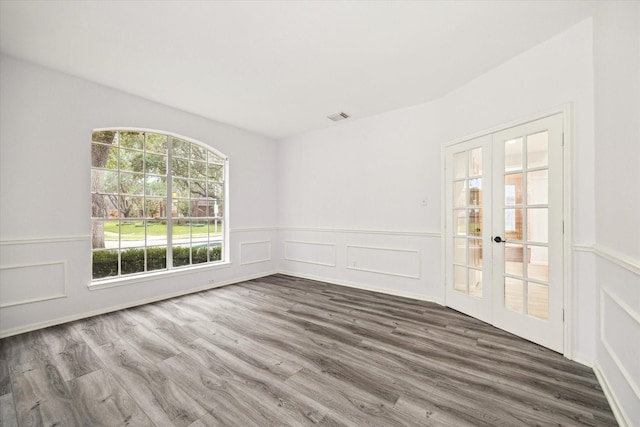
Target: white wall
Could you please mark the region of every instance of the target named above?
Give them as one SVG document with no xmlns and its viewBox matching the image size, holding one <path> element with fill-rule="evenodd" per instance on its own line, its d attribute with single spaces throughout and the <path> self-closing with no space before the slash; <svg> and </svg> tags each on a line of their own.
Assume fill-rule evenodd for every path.
<svg viewBox="0 0 640 427">
<path fill-rule="evenodd" d="M 275 271 L 276 261 L 270 250 L 275 244 L 277 208 L 276 172 L 276 143 L 272 140 L 82 80 L 23 62 L 3 55 L 0 59 L 0 264 L 3 281 L 0 285 L 0 296 L 3 305 L 12 305 L 0 309 L 0 335 L 7 335 L 37 326 L 187 291 L 196 288 L 226 283 Z M 230 158 L 230 193 L 231 265 L 225 268 L 211 269 L 119 287 L 90 291 L 87 286 L 90 282 L 90 145 L 92 129 L 117 126 L 157 129 L 190 137 L 217 148 Z M 18 302 L 60 296 L 64 298 L 14 305 Z M 34 285 L 26 278 L 40 278 Z"/>
<path fill-rule="evenodd" d="M 596 238 L 595 251 L 598 295 L 596 372 L 600 375 L 603 384 L 615 398 L 614 410 L 630 426 L 640 425 L 640 170 L 640 2 L 598 2 L 594 22 L 595 152 Z"/>
<path fill-rule="evenodd" d="M 539 113 L 566 103 L 573 103 L 574 121 L 573 183 L 574 207 L 574 241 L 580 246 L 591 246 L 595 238 L 593 179 L 593 80 L 592 25 L 590 20 L 579 24 L 513 59 L 432 103 L 348 123 L 290 138 L 280 143 L 280 225 L 285 228 L 280 239 L 295 241 L 316 241 L 333 244 L 336 260 L 329 266 L 284 259 L 282 269 L 292 273 L 360 286 L 369 286 L 393 293 L 402 293 L 440 301 L 443 297 L 440 236 L 440 197 L 441 144 Z M 349 256 L 349 245 L 362 245 L 383 248 L 405 249 L 406 275 L 411 275 L 411 251 L 418 251 L 422 265 L 416 278 L 353 270 Z M 574 304 L 576 325 L 574 349 L 577 359 L 590 363 L 595 359 L 595 285 L 594 276 L 577 275 Z M 573 258 L 577 268 L 593 264 L 592 253 L 580 253 Z M 373 264 L 378 252 L 360 253 L 359 262 L 365 265 Z M 412 230 L 406 235 L 388 234 L 389 230 Z M 353 228 L 363 228 L 369 231 L 356 233 Z M 422 198 L 427 199 L 427 207 L 420 206 Z M 349 230 L 336 234 L 334 228 Z M 314 232 L 306 229 L 315 227 L 320 229 Z"/>
</svg>

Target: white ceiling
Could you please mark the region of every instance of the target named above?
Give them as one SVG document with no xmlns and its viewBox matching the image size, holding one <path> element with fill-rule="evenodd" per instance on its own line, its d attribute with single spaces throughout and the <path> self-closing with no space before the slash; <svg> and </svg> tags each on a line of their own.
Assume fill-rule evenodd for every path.
<svg viewBox="0 0 640 427">
<path fill-rule="evenodd" d="M 358 118 L 434 100 L 479 75 L 592 15 L 593 1 L 153 1 L 0 1 L 0 49 L 6 53 L 196 114 L 279 139 L 313 129 L 339 125 L 325 118 L 342 110 Z"/>
</svg>

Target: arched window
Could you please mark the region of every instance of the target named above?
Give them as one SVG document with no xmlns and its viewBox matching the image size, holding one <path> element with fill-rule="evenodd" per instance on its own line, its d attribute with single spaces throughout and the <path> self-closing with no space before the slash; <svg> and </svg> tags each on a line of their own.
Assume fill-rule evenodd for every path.
<svg viewBox="0 0 640 427">
<path fill-rule="evenodd" d="M 226 219 L 225 213 L 227 161 L 225 156 L 201 144 L 168 134 L 135 130 L 96 130 L 92 135 L 92 160 L 91 181 L 92 203 L 92 277 L 95 281 L 148 272 L 186 267 L 198 264 L 224 262 Z"/>
</svg>

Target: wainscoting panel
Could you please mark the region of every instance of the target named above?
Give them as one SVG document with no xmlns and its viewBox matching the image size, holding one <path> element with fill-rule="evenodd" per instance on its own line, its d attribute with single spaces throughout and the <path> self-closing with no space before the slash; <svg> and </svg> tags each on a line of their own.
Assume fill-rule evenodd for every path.
<svg viewBox="0 0 640 427">
<path fill-rule="evenodd" d="M 67 296 L 67 267 L 65 261 L 55 261 L 57 262 L 37 263 L 0 267 L 0 307 L 9 307 L 19 305 L 39 302 L 59 298 L 63 298 Z"/>
<path fill-rule="evenodd" d="M 640 353 L 640 337 L 637 333 L 640 329 L 640 315 L 606 288 L 602 288 L 600 298 L 601 304 L 600 317 L 600 338 L 603 345 L 618 368 L 627 380 L 640 401 L 640 385 L 636 381 L 640 376 L 640 364 L 637 357 Z M 626 331 L 624 334 L 619 331 Z"/>
<path fill-rule="evenodd" d="M 323 243 L 307 241 L 294 241 L 288 240 L 284 242 L 284 258 L 289 261 L 293 261 L 334 267 L 336 266 L 336 245 L 332 243 Z"/>
<path fill-rule="evenodd" d="M 416 250 L 395 249 L 390 248 L 347 245 L 347 268 L 353 270 L 357 270 L 383 274 L 416 279 L 420 279 L 420 252 Z"/>
<path fill-rule="evenodd" d="M 271 261 L 271 241 L 265 240 L 266 241 L 244 242 L 240 243 L 240 264 L 243 265 Z"/>
</svg>

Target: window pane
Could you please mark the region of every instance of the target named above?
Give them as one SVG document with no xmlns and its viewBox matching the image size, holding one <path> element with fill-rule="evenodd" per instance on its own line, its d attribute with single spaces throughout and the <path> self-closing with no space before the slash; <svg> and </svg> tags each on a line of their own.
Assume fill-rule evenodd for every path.
<svg viewBox="0 0 640 427">
<path fill-rule="evenodd" d="M 453 203 L 455 207 L 464 207 L 466 204 L 466 190 L 465 185 L 466 181 L 454 181 L 453 184 Z"/>
<path fill-rule="evenodd" d="M 92 249 L 118 248 L 119 232 L 119 221 L 112 221 L 92 220 Z"/>
<path fill-rule="evenodd" d="M 204 149 L 195 144 L 191 144 L 191 155 L 189 159 L 204 162 L 208 161 L 207 160 L 207 150 Z"/>
<path fill-rule="evenodd" d="M 218 219 L 211 219 L 213 220 L 209 220 L 209 240 L 211 241 L 215 240 L 220 239 L 223 231 L 223 222 Z"/>
<path fill-rule="evenodd" d="M 469 269 L 469 294 L 476 297 L 482 298 L 483 287 L 482 278 L 482 270 Z"/>
<path fill-rule="evenodd" d="M 144 200 L 142 197 L 128 196 L 120 196 L 118 208 L 121 218 L 144 218 Z"/>
<path fill-rule="evenodd" d="M 453 159 L 453 179 L 456 180 L 465 179 L 467 170 L 467 155 L 466 151 L 454 154 Z"/>
<path fill-rule="evenodd" d="M 120 147 L 130 148 L 131 149 L 142 150 L 144 145 L 144 134 L 141 132 L 119 132 L 119 136 L 118 141 Z"/>
<path fill-rule="evenodd" d="M 176 267 L 190 265 L 190 246 L 173 246 L 172 251 L 173 249 L 173 266 Z"/>
<path fill-rule="evenodd" d="M 201 162 L 191 161 L 190 164 L 190 177 L 196 179 L 206 179 L 207 175 L 206 163 Z"/>
<path fill-rule="evenodd" d="M 143 172 L 143 154 L 144 153 L 130 150 L 120 149 L 119 152 L 119 169 L 123 171 Z"/>
<path fill-rule="evenodd" d="M 118 275 L 118 250 L 105 250 L 101 251 L 94 251 L 92 254 L 92 278 L 97 279 L 116 276 Z"/>
<path fill-rule="evenodd" d="M 195 180 L 191 180 L 190 185 L 190 198 L 194 199 L 205 198 L 207 197 L 207 188 L 206 181 Z"/>
<path fill-rule="evenodd" d="M 548 319 L 548 286 L 531 282 L 529 282 L 527 286 L 528 308 L 527 312 L 531 315 L 543 319 Z"/>
<path fill-rule="evenodd" d="M 166 177 L 160 176 L 147 175 L 145 179 L 145 194 L 149 196 L 166 196 L 167 192 L 167 184 Z"/>
<path fill-rule="evenodd" d="M 467 231 L 467 211 L 463 209 L 461 210 L 454 210 L 453 214 L 454 216 L 453 222 L 454 226 L 454 233 L 457 235 L 466 235 Z"/>
<path fill-rule="evenodd" d="M 172 183 L 172 193 L 173 197 L 185 198 L 189 197 L 190 189 L 189 180 L 185 179 L 173 178 Z"/>
<path fill-rule="evenodd" d="M 113 146 L 100 144 L 92 144 L 92 167 L 109 169 L 116 170 L 118 166 L 118 150 L 117 146 Z"/>
<path fill-rule="evenodd" d="M 223 195 L 224 189 L 223 185 L 217 182 L 213 182 L 209 181 L 207 183 L 207 194 L 209 198 L 218 199 L 223 198 L 224 194 Z"/>
<path fill-rule="evenodd" d="M 209 245 L 209 261 L 218 261 L 222 260 L 222 244 L 220 243 L 214 243 Z"/>
<path fill-rule="evenodd" d="M 92 194 L 92 218 L 106 218 L 117 217 L 118 213 L 116 205 L 117 201 L 117 196 L 111 195 Z"/>
<path fill-rule="evenodd" d="M 120 173 L 119 180 L 120 194 L 139 195 L 144 194 L 144 174 Z"/>
<path fill-rule="evenodd" d="M 174 177 L 180 177 L 189 178 L 189 161 L 177 158 L 172 158 L 172 173 Z"/>
<path fill-rule="evenodd" d="M 124 274 L 130 274 L 144 272 L 145 270 L 145 252 L 144 248 L 132 248 L 121 251 L 121 272 L 124 276 Z"/>
<path fill-rule="evenodd" d="M 146 242 L 147 246 L 167 246 L 167 228 L 166 221 L 146 221 Z"/>
<path fill-rule="evenodd" d="M 509 174 L 505 175 L 505 205 L 509 206 L 521 204 L 523 203 L 522 196 L 523 192 L 522 183 L 522 173 L 518 173 L 516 174 Z"/>
<path fill-rule="evenodd" d="M 186 141 L 181 140 L 177 138 L 172 138 L 172 155 L 176 157 L 180 157 L 185 159 L 189 159 L 190 149 L 190 143 Z"/>
<path fill-rule="evenodd" d="M 147 271 L 150 271 L 164 269 L 166 268 L 166 255 L 167 247 L 148 247 L 147 250 Z"/>
<path fill-rule="evenodd" d="M 467 239 L 465 238 L 454 238 L 453 241 L 454 262 L 461 264 L 467 264 L 467 260 L 466 256 L 467 248 L 466 249 Z"/>
<path fill-rule="evenodd" d="M 144 247 L 145 243 L 145 225 L 144 221 L 128 221 L 122 220 L 120 223 L 120 248 Z"/>
<path fill-rule="evenodd" d="M 532 245 L 527 247 L 528 254 L 527 277 L 533 279 L 548 282 L 549 276 L 548 248 L 543 246 L 534 246 Z"/>
<path fill-rule="evenodd" d="M 469 179 L 469 205 L 482 205 L 482 178 Z"/>
<path fill-rule="evenodd" d="M 523 299 L 524 294 L 523 287 L 524 289 L 523 281 L 507 277 L 505 277 L 504 293 L 505 297 L 505 306 L 509 309 L 518 313 L 523 313 L 524 297 Z"/>
<path fill-rule="evenodd" d="M 148 152 L 152 152 L 162 154 L 167 154 L 167 136 L 153 133 L 146 133 L 145 146 L 145 150 Z"/>
<path fill-rule="evenodd" d="M 162 175 L 166 175 L 167 171 L 167 157 L 160 155 L 147 153 L 145 156 L 145 173 L 150 174 Z"/>
<path fill-rule="evenodd" d="M 548 131 L 547 131 L 527 136 L 527 155 L 528 159 L 527 163 L 529 168 L 548 166 Z"/>
<path fill-rule="evenodd" d="M 469 151 L 469 176 L 482 176 L 482 149 L 483 148 L 479 147 Z"/>
<path fill-rule="evenodd" d="M 468 261 L 468 265 L 479 267 L 483 266 L 482 265 L 482 241 L 479 239 L 469 239 Z"/>
<path fill-rule="evenodd" d="M 145 216 L 148 218 L 167 218 L 166 203 L 166 198 L 146 198 L 145 203 Z"/>
<path fill-rule="evenodd" d="M 208 179 L 215 181 L 219 181 L 220 182 L 224 180 L 223 170 L 223 166 L 221 165 L 209 163 L 207 166 L 207 175 Z"/>
<path fill-rule="evenodd" d="M 208 223 L 205 219 L 205 221 L 193 221 L 191 224 L 191 241 L 193 246 L 205 246 L 208 242 Z"/>
<path fill-rule="evenodd" d="M 117 184 L 118 174 L 116 171 L 95 169 L 94 169 L 92 169 L 91 176 L 92 193 L 103 193 L 116 194 L 118 190 Z"/>
<path fill-rule="evenodd" d="M 189 217 L 191 213 L 189 199 L 173 199 L 172 213 L 171 216 L 175 218 L 182 218 Z"/>
<path fill-rule="evenodd" d="M 482 236 L 482 209 L 470 209 L 468 219 L 469 223 L 469 227 L 468 234 L 471 236 Z"/>
<path fill-rule="evenodd" d="M 544 170 L 541 170 L 527 173 L 527 205 L 544 204 L 548 204 L 548 170 Z"/>
<path fill-rule="evenodd" d="M 504 257 L 505 261 L 505 273 L 516 276 L 523 277 L 524 273 L 523 266 L 523 245 L 517 244 L 510 244 L 508 242 L 505 246 L 505 253 Z"/>
<path fill-rule="evenodd" d="M 454 290 L 462 292 L 466 294 L 467 292 L 467 268 L 459 266 L 454 266 Z"/>
<path fill-rule="evenodd" d="M 528 240 L 533 242 L 546 243 L 548 242 L 548 208 L 532 208 L 527 210 L 527 230 Z"/>
<path fill-rule="evenodd" d="M 523 138 L 517 138 L 515 139 L 505 141 L 505 150 L 504 154 L 505 162 L 505 170 L 506 172 L 518 170 L 522 170 L 523 160 Z"/>
<path fill-rule="evenodd" d="M 506 240 L 523 240 L 523 232 L 522 209 L 505 209 L 505 232 Z"/>
<path fill-rule="evenodd" d="M 116 137 L 116 131 L 97 131 L 92 134 L 92 141 L 95 142 L 107 144 L 111 144 L 115 141 Z"/>
<path fill-rule="evenodd" d="M 193 246 L 192 249 L 192 264 L 196 264 L 208 262 L 208 244 L 205 244 Z"/>
</svg>

